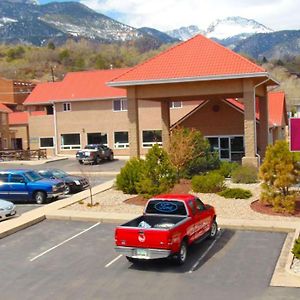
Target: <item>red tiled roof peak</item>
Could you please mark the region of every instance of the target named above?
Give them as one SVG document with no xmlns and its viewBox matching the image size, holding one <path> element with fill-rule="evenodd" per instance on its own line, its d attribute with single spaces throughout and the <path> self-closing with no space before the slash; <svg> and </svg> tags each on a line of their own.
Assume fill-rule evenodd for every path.
<svg viewBox="0 0 300 300">
<path fill-rule="evenodd" d="M 257 74 L 266 75 L 266 70 L 240 55 L 221 45 L 214 41 L 207 38 L 202 35 L 197 35 L 189 40 L 174 46 L 142 63 L 113 79 L 110 83 L 111 86 L 126 85 L 133 85 L 139 82 L 145 82 L 150 81 L 157 82 L 165 80 L 184 79 L 197 79 L 209 77 L 246 75 Z"/>
</svg>

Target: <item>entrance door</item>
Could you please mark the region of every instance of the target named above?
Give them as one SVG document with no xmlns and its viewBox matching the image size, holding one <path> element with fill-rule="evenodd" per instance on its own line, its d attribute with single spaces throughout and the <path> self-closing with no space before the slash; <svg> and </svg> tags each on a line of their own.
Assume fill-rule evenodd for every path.
<svg viewBox="0 0 300 300">
<path fill-rule="evenodd" d="M 231 160 L 230 149 L 230 137 L 220 137 L 220 159 L 225 160 Z"/>
</svg>

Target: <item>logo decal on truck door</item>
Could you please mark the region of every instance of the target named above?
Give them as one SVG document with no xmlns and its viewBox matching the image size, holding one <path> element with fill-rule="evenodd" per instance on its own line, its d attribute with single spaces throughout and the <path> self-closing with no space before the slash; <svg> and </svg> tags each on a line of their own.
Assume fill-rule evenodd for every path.
<svg viewBox="0 0 300 300">
<path fill-rule="evenodd" d="M 138 238 L 139 241 L 141 242 L 145 242 L 146 238 L 144 234 L 144 232 L 140 232 Z"/>
</svg>

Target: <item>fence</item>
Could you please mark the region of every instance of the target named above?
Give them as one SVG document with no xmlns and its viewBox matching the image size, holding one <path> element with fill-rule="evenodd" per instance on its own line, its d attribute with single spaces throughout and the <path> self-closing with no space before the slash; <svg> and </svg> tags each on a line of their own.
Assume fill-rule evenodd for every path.
<svg viewBox="0 0 300 300">
<path fill-rule="evenodd" d="M 47 158 L 47 150 L 45 149 L 40 149 L 36 150 L 0 150 L 0 160 L 10 161 L 11 160 L 27 160 L 36 159 Z"/>
</svg>

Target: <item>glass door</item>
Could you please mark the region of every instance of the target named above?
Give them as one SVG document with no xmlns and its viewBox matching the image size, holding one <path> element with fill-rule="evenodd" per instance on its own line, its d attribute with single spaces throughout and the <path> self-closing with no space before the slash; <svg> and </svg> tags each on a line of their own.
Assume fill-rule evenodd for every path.
<svg viewBox="0 0 300 300">
<path fill-rule="evenodd" d="M 220 137 L 220 159 L 223 160 L 231 160 L 230 149 L 230 137 Z"/>
</svg>

